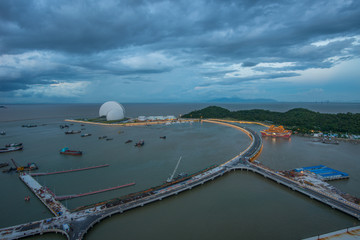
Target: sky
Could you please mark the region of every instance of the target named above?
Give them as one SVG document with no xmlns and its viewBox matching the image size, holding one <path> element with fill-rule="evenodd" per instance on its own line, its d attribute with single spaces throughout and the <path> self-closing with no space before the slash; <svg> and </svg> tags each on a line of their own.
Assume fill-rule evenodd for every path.
<svg viewBox="0 0 360 240">
<path fill-rule="evenodd" d="M 130 102 L 205 102 L 220 98 L 269 99 L 284 102 L 360 102 L 360 0 L 281 0 L 277 1 L 259 0 L 178 0 L 174 1 L 154 0 L 105 0 L 97 1 L 0 0 L 0 103 L 97 103 L 113 100 L 123 103 Z"/>
</svg>

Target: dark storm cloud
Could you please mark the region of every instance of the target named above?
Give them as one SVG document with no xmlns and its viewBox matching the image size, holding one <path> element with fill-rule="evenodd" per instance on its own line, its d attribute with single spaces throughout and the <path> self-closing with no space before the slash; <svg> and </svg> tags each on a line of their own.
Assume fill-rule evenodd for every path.
<svg viewBox="0 0 360 240">
<path fill-rule="evenodd" d="M 252 67 L 257 65 L 257 63 L 249 62 L 243 62 L 242 65 L 242 67 Z"/>
<path fill-rule="evenodd" d="M 200 73 L 204 76 L 211 77 L 219 77 L 223 76 L 228 73 L 232 73 L 236 71 L 234 70 L 225 70 L 221 71 L 214 71 Z"/>
<path fill-rule="evenodd" d="M 213 54 L 229 56 L 253 52 L 255 56 L 272 55 L 279 55 L 277 47 L 288 47 L 327 35 L 359 32 L 358 22 L 360 22 L 359 1 L 355 1 L 349 5 L 339 4 L 327 1 L 187 1 L 53 1 L 49 2 L 43 1 L 4 0 L 0 2 L 1 34 L 1 52 L 16 52 L 20 49 L 38 49 L 57 50 L 71 52 L 95 52 L 109 49 L 152 44 L 156 47 L 182 48 L 187 47 L 197 50 L 209 51 Z"/>
<path fill-rule="evenodd" d="M 253 68 L 264 73 L 253 77 L 239 78 L 231 80 L 225 78 L 222 84 L 233 84 L 239 81 L 251 81 L 259 77 L 268 79 L 297 76 L 297 72 L 280 73 L 271 68 L 257 67 L 260 62 L 293 62 L 297 64 L 277 70 L 286 71 L 305 70 L 309 68 L 328 68 L 337 62 L 323 61 L 329 58 L 341 55 L 346 50 L 348 56 L 341 56 L 338 60 L 359 56 L 359 46 L 353 45 L 354 39 L 350 38 L 333 42 L 323 46 L 313 46 L 313 42 L 339 37 L 352 37 L 360 34 L 360 1 L 327 0 L 281 1 L 254 0 L 240 1 L 224 1 L 186 0 L 172 1 L 160 0 L 148 1 L 144 0 L 64 1 L 59 0 L 47 1 L 1 0 L 0 5 L 0 52 L 2 56 L 20 54 L 33 51 L 42 51 L 56 53 L 64 57 L 54 62 L 63 66 L 49 69 L 15 70 L 19 73 L 12 77 L 1 75 L 1 61 L 0 65 L 0 91 L 8 91 L 27 88 L 33 84 L 48 84 L 53 79 L 71 81 L 91 78 L 95 76 L 102 78 L 114 76 L 130 76 L 152 74 L 159 74 L 172 71 L 176 64 L 166 64 L 166 59 L 156 66 L 150 57 L 145 59 L 149 64 L 131 62 L 132 65 L 110 64 L 128 57 L 160 51 L 169 58 L 173 57 L 185 67 L 195 67 L 207 62 L 221 62 L 229 65 L 242 63 L 242 67 Z M 217 77 L 233 71 L 219 68 L 200 72 L 204 76 Z M 137 79 L 128 78 L 130 82 Z"/>
<path fill-rule="evenodd" d="M 290 77 L 301 76 L 299 75 L 301 74 L 289 72 L 291 73 L 276 73 L 264 74 L 247 77 L 237 77 L 239 78 L 234 77 L 230 78 L 226 78 L 219 82 L 217 82 L 205 83 L 200 85 L 201 87 L 205 87 L 213 85 L 230 85 L 237 84 L 239 83 L 252 81 L 266 79 L 274 79 L 279 78 Z"/>
</svg>

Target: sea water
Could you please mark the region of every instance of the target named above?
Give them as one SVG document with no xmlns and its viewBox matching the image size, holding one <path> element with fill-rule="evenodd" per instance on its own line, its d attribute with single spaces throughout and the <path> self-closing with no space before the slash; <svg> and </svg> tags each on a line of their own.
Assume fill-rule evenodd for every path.
<svg viewBox="0 0 360 240">
<path fill-rule="evenodd" d="M 36 178 L 41 184 L 48 187 L 58 195 L 65 195 L 92 191 L 133 182 L 136 186 L 61 202 L 70 209 L 120 196 L 161 184 L 172 172 L 180 156 L 182 160 L 178 171 L 191 173 L 228 160 L 246 148 L 250 142 L 245 134 L 228 127 L 206 123 L 194 123 L 132 127 L 112 127 L 74 124 L 70 126 L 70 130 L 80 130 L 93 136 L 82 138 L 80 134 L 64 135 L 65 129 L 59 128 L 65 118 L 96 117 L 101 104 L 70 104 L 48 105 L 8 105 L 6 109 L 0 109 L 0 131 L 6 131 L 6 136 L 0 136 L 0 146 L 14 142 L 23 142 L 24 151 L 0 154 L 0 162 L 9 162 L 12 157 L 19 166 L 34 161 L 39 167 L 38 172 L 46 172 L 109 164 L 109 167 L 87 171 L 39 177 Z M 359 221 L 327 206 L 250 172 L 239 171 L 230 173 L 212 182 L 170 198 L 110 218 L 98 224 L 86 235 L 86 239 L 138 239 L 142 238 L 163 239 L 300 239 L 360 224 Z M 316 143 L 310 138 L 292 136 L 290 140 L 269 138 L 264 139 L 264 149 L 258 160 L 273 169 L 282 170 L 321 164 L 346 172 L 350 175 L 350 179 L 330 182 L 336 187 L 355 196 L 360 196 L 359 184 L 360 180 L 359 145 L 342 142 L 338 145 Z M 0 173 L 2 196 L 0 200 L 0 228 L 51 217 L 50 213 L 21 181 L 16 173 L 8 174 Z M 302 107 L 321 112 L 359 112 L 359 104 L 302 104 L 298 103 L 286 104 L 275 103 L 266 105 L 256 104 L 222 104 L 222 106 L 232 110 L 260 108 L 279 111 L 286 111 L 295 107 Z M 179 115 L 214 104 L 125 104 L 127 116 L 135 117 L 141 115 Z M 65 146 L 85 152 L 81 157 L 59 155 L 59 150 Z M 33 239 L 61 239 L 61 235 L 47 234 L 43 237 L 37 236 Z M 145 145 L 139 149 L 132 143 L 141 139 L 145 140 Z M 36 128 L 22 128 L 22 124 L 38 124 Z M 110 141 L 97 139 L 104 135 L 114 139 Z M 31 202 L 23 201 L 26 195 L 31 195 Z M 253 129 L 260 131 L 263 127 L 251 125 Z M 135 141 L 125 145 L 128 139 Z M 166 136 L 166 140 L 159 137 Z"/>
</svg>

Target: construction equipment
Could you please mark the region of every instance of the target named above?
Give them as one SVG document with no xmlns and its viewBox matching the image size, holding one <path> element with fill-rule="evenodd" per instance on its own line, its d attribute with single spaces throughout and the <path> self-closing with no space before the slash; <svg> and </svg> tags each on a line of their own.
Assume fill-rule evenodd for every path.
<svg viewBox="0 0 360 240">
<path fill-rule="evenodd" d="M 167 182 L 172 182 L 175 174 L 176 172 L 182 157 L 181 155 L 174 170 L 172 174 L 167 180 Z"/>
</svg>

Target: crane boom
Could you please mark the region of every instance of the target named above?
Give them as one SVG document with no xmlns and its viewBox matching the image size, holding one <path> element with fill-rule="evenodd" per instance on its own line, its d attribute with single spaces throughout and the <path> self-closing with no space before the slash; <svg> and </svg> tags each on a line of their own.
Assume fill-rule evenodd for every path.
<svg viewBox="0 0 360 240">
<path fill-rule="evenodd" d="M 167 179 L 167 182 L 171 182 L 173 179 L 178 167 L 182 157 L 181 155 L 174 170 L 171 176 L 169 176 L 171 177 Z"/>
<path fill-rule="evenodd" d="M 11 160 L 13 164 L 15 167 L 15 168 L 19 168 L 18 167 L 15 161 L 11 158 Z"/>
</svg>

